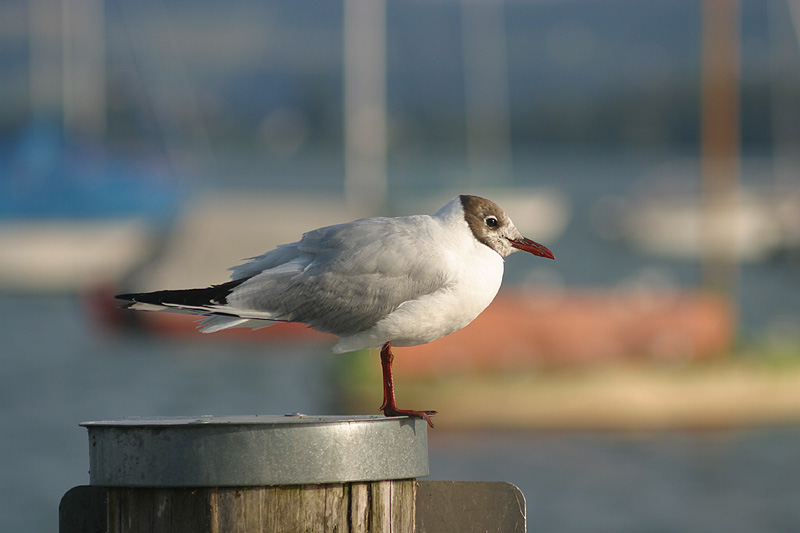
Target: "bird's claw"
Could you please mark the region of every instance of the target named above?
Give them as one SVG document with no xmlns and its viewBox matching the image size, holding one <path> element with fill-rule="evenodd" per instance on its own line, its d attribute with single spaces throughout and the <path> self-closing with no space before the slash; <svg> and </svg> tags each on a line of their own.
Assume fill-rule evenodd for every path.
<svg viewBox="0 0 800 533">
<path fill-rule="evenodd" d="M 436 415 L 438 412 L 434 410 L 428 410 L 422 411 L 398 409 L 394 407 L 383 405 L 381 409 L 386 417 L 408 416 L 420 418 L 426 421 L 429 427 L 433 428 L 434 424 L 431 417 Z"/>
</svg>

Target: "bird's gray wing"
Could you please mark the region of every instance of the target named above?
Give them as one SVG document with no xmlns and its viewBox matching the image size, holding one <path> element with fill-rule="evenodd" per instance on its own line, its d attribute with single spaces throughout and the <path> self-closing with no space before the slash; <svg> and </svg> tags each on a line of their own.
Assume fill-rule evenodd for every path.
<svg viewBox="0 0 800 533">
<path fill-rule="evenodd" d="M 232 272 L 231 279 L 234 280 L 249 278 L 288 262 L 298 259 L 300 252 L 298 249 L 300 242 L 280 245 L 266 253 L 253 257 L 247 259 L 246 262 L 228 269 Z"/>
<path fill-rule="evenodd" d="M 432 293 L 446 285 L 448 281 L 446 262 L 432 240 L 435 221 L 425 216 L 397 218 L 373 218 L 319 229 L 305 234 L 300 241 L 255 258 L 249 268 L 260 262 L 261 271 L 237 287 L 228 298 L 229 304 L 237 308 L 269 313 L 269 319 L 302 322 L 318 330 L 343 336 L 367 329 L 405 302 Z M 234 276 L 251 272 L 246 264 L 234 271 Z"/>
</svg>

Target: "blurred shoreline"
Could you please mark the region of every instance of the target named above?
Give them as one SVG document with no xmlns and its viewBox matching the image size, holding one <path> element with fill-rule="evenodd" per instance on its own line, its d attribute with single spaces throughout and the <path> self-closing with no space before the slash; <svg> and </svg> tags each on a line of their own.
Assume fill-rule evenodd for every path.
<svg viewBox="0 0 800 533">
<path fill-rule="evenodd" d="M 797 426 L 800 422 L 800 365 L 797 361 L 797 348 L 794 354 L 772 360 L 763 354 L 734 355 L 701 363 L 659 366 L 639 363 L 618 363 L 523 372 L 500 372 L 460 373 L 430 378 L 412 378 L 397 371 L 396 383 L 399 400 L 408 408 L 438 409 L 437 426 L 447 430 L 503 430 L 594 431 L 611 432 L 728 430 L 774 426 Z M 379 392 L 373 385 L 380 380 L 375 356 L 359 354 L 343 363 L 340 372 L 346 404 L 361 412 L 380 401 Z M 401 370 L 404 365 L 402 350 L 397 350 L 396 369 Z"/>
</svg>

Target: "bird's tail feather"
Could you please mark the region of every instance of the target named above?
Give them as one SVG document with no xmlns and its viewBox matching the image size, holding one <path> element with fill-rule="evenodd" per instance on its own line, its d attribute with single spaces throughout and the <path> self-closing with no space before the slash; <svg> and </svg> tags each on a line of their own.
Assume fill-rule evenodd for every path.
<svg viewBox="0 0 800 533">
<path fill-rule="evenodd" d="M 239 327 L 263 328 L 279 322 L 286 322 L 286 319 L 268 310 L 242 309 L 228 304 L 228 295 L 248 278 L 243 278 L 201 289 L 185 289 L 123 294 L 118 295 L 114 298 L 126 301 L 121 305 L 125 309 L 132 309 L 140 311 L 167 311 L 206 316 L 199 326 L 202 333 L 212 333 L 223 329 Z"/>
<path fill-rule="evenodd" d="M 278 321 L 260 320 L 236 317 L 237 316 L 212 315 L 204 318 L 200 323 L 199 328 L 202 333 L 213 333 L 225 329 L 237 327 L 249 327 L 253 329 L 257 329 L 271 326 L 279 322 Z"/>
<path fill-rule="evenodd" d="M 280 321 L 286 321 L 275 317 L 274 312 L 238 308 L 228 305 L 228 297 L 232 291 L 248 278 L 244 278 L 205 288 L 173 290 L 164 290 L 145 293 L 118 294 L 115 298 L 125 301 L 122 305 L 123 308 L 148 311 L 168 311 L 207 316 L 199 326 L 202 333 L 210 333 L 233 327 L 250 327 L 254 329 L 270 326 Z"/>
<path fill-rule="evenodd" d="M 173 290 L 165 290 L 143 293 L 120 294 L 114 298 L 126 301 L 121 307 L 143 310 L 168 309 L 174 311 L 180 311 L 198 314 L 202 314 L 209 311 L 212 306 L 225 306 L 229 294 L 246 279 L 235 280 L 205 288 Z"/>
</svg>

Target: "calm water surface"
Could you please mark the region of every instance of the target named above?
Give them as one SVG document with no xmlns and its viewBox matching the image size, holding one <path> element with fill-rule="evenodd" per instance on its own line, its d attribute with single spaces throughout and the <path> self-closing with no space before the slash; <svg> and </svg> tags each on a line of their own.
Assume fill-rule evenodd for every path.
<svg viewBox="0 0 800 533">
<path fill-rule="evenodd" d="M 0 532 L 56 531 L 58 501 L 70 487 L 88 483 L 88 451 L 86 431 L 77 424 L 82 421 L 134 416 L 306 412 L 314 414 L 335 414 L 333 381 L 329 376 L 335 357 L 324 347 L 310 347 L 168 341 L 102 333 L 88 321 L 78 300 L 67 297 L 32 298 L 0 296 L 0 492 Z M 800 427 L 705 433 L 605 434 L 518 432 L 451 432 L 438 428 L 429 434 L 431 479 L 510 481 L 521 488 L 527 499 L 530 532 L 800 532 Z"/>
</svg>

